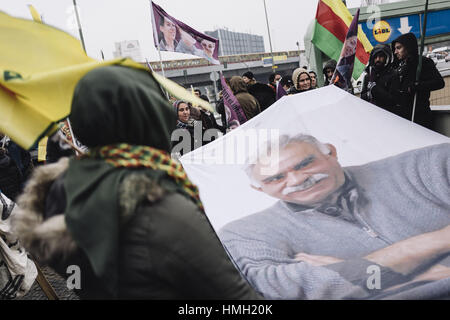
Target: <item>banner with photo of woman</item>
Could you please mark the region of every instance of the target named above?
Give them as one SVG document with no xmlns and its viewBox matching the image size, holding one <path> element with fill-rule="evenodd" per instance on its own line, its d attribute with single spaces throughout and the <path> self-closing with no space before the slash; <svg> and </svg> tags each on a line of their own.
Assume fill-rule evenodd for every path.
<svg viewBox="0 0 450 320">
<path fill-rule="evenodd" d="M 194 55 L 204 58 L 212 64 L 220 64 L 218 57 L 219 40 L 211 37 L 196 30 L 166 13 L 166 11 L 153 2 L 151 2 L 152 18 L 154 41 L 156 47 L 163 51 L 176 52 Z"/>
</svg>

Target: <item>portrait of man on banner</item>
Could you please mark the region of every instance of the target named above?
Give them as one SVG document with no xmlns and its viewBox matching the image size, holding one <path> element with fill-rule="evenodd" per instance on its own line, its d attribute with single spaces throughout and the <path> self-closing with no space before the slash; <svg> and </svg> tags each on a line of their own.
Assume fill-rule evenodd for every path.
<svg viewBox="0 0 450 320">
<path fill-rule="evenodd" d="M 232 131 L 221 139 L 193 152 L 181 160 L 188 174 L 199 188 L 205 211 L 223 244 L 242 273 L 256 290 L 268 299 L 440 299 L 449 297 L 450 287 L 450 160 L 450 139 L 394 116 L 361 100 L 333 85 L 299 95 L 286 96 L 276 102 L 271 108 Z M 383 124 L 385 131 L 378 130 Z"/>
<path fill-rule="evenodd" d="M 448 184 L 450 144 L 441 144 L 415 150 L 364 165 L 351 167 L 342 167 L 337 160 L 338 152 L 333 145 L 320 142 L 313 136 L 301 133 L 293 136 L 282 135 L 277 143 L 278 149 L 262 148 L 254 164 L 247 164 L 245 170 L 252 188 L 279 200 L 269 208 L 228 224 L 219 231 L 219 236 L 249 281 L 268 298 L 298 299 L 311 298 L 381 298 L 399 293 L 402 289 L 416 291 L 422 294 L 431 293 L 432 281 L 444 280 L 434 287 L 442 290 L 450 284 L 450 246 L 439 240 L 444 239 L 450 240 L 450 198 L 440 188 Z M 367 286 L 367 269 L 370 265 L 380 271 L 382 284 L 376 291 Z M 433 171 L 430 177 L 423 177 L 423 171 Z M 275 157 L 277 161 L 269 161 L 267 157 Z M 419 288 L 425 282 L 429 288 Z M 428 161 L 429 157 L 434 160 L 432 166 Z M 417 255 L 411 258 L 411 250 Z"/>
</svg>

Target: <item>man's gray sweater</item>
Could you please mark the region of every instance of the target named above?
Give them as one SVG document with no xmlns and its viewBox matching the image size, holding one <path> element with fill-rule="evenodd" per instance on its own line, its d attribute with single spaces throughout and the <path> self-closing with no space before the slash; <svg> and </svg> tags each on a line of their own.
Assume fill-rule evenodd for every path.
<svg viewBox="0 0 450 320">
<path fill-rule="evenodd" d="M 309 299 L 376 298 L 421 299 L 450 297 L 450 278 L 432 282 L 415 283 L 396 290 L 389 290 L 395 285 L 407 282 L 406 278 L 385 267 L 377 266 L 381 272 L 381 290 L 367 285 L 375 264 L 362 258 L 369 254 L 399 241 L 421 234 L 441 229 L 450 224 L 450 144 L 441 144 L 411 151 L 364 165 L 344 168 L 344 172 L 358 187 L 360 199 L 365 198 L 364 204 L 346 212 L 355 219 L 344 219 L 330 215 L 328 210 L 303 208 L 281 201 L 269 208 L 230 223 L 220 230 L 219 235 L 235 262 L 252 285 L 268 299 Z M 315 255 L 330 256 L 343 259 L 343 262 L 318 267 L 294 259 L 295 255 L 302 252 Z M 450 257 L 448 253 L 435 262 L 450 267 Z"/>
</svg>

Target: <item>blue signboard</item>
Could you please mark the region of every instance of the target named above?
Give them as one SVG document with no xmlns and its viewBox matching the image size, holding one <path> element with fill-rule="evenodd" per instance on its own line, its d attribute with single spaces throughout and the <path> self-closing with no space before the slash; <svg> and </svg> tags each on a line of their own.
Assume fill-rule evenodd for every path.
<svg viewBox="0 0 450 320">
<path fill-rule="evenodd" d="M 365 22 L 360 24 L 368 39 L 373 46 L 380 43 L 389 43 L 402 34 L 410 32 L 414 33 L 417 38 L 420 38 L 421 34 L 421 27 L 422 25 L 420 20 L 424 19 L 423 15 L 415 14 L 413 15 L 385 19 L 377 22 L 372 21 L 373 27 L 369 29 L 369 23 Z M 427 22 L 426 35 L 427 37 L 440 35 L 450 33 L 450 9 L 430 12 L 428 13 Z"/>
</svg>

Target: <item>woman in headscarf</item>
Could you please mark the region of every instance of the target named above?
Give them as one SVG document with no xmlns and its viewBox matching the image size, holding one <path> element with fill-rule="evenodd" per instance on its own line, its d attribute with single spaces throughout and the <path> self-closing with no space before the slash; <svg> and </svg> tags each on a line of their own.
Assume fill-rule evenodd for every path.
<svg viewBox="0 0 450 320">
<path fill-rule="evenodd" d="M 80 158 L 64 158 L 56 164 L 41 167 L 27 186 L 24 194 L 19 200 L 19 210 L 14 226 L 25 247 L 41 265 L 48 265 L 66 277 L 69 266 L 77 266 L 71 272 L 78 270 L 82 280 L 75 287 L 82 298 L 143 299 L 251 299 L 259 297 L 242 277 L 228 257 L 204 213 L 197 189 L 189 180 L 180 164 L 170 158 L 170 135 L 175 126 L 176 115 L 154 78 L 146 71 L 118 66 L 109 66 L 92 70 L 80 80 L 74 93 L 70 118 L 74 134 L 91 151 Z"/>
<path fill-rule="evenodd" d="M 194 120 L 191 115 L 191 106 L 186 101 L 178 100 L 173 103 L 177 114 L 176 128 L 172 135 L 172 155 L 176 158 L 183 155 L 188 152 L 189 152 L 202 145 L 202 143 L 195 134 L 195 130 L 200 130 L 201 134 L 200 138 L 203 137 L 203 133 L 202 126 L 201 122 Z M 194 113 L 197 111 L 193 109 Z"/>
<path fill-rule="evenodd" d="M 193 126 L 195 120 L 191 118 L 191 109 L 188 103 L 184 101 L 180 100 L 178 100 L 173 103 L 177 113 L 177 122 L 176 127 L 179 128 L 187 128 Z"/>
</svg>

